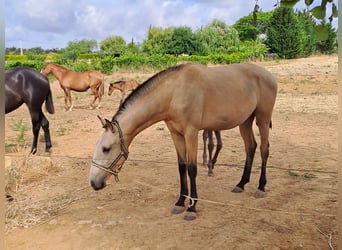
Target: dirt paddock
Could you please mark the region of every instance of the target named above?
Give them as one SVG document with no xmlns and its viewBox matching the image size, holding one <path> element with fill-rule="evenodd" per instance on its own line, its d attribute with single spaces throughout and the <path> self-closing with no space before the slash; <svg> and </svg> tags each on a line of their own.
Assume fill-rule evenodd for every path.
<svg viewBox="0 0 342 250">
<path fill-rule="evenodd" d="M 37 156 L 28 156 L 32 138 L 30 118 L 25 106 L 5 116 L 6 191 L 12 195 L 14 200 L 6 203 L 5 249 L 40 249 L 191 249 L 330 249 L 329 244 L 337 248 L 337 87 L 338 57 L 334 55 L 282 61 L 256 62 L 273 73 L 279 81 L 278 94 L 273 116 L 273 128 L 270 133 L 270 153 L 267 172 L 266 199 L 254 199 L 260 172 L 260 155 L 257 149 L 250 182 L 243 193 L 237 194 L 229 192 L 241 178 L 244 161 L 244 146 L 237 128 L 222 132 L 223 148 L 219 156 L 214 177 L 207 177 L 207 168 L 201 164 L 203 147 L 200 134 L 198 154 L 198 178 L 197 185 L 199 197 L 197 219 L 191 222 L 183 220 L 183 215 L 172 215 L 170 211 L 179 196 L 179 177 L 175 150 L 168 130 L 163 122 L 152 125 L 137 136 L 130 147 L 130 156 L 120 174 L 120 182 L 116 183 L 111 178 L 106 189 L 96 192 L 88 185 L 88 173 L 93 150 L 97 139 L 102 132 L 101 124 L 95 115 L 111 118 L 117 109 L 121 96 L 119 91 L 107 96 L 108 82 L 101 110 L 89 110 L 89 104 L 92 98 L 89 92 L 79 93 L 71 92 L 75 104 L 72 112 L 64 111 L 64 97 L 57 81 L 51 81 L 56 114 L 48 116 L 53 147 L 51 153 L 44 153 L 45 146 L 43 140 L 39 139 Z M 106 79 L 124 80 L 135 79 L 142 82 L 155 72 L 117 72 Z M 254 127 L 258 143 L 257 126 Z"/>
</svg>

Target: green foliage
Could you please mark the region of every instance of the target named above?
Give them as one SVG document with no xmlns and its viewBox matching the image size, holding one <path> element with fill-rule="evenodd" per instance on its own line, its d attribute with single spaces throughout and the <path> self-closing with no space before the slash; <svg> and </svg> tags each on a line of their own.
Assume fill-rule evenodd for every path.
<svg viewBox="0 0 342 250">
<path fill-rule="evenodd" d="M 337 35 L 336 31 L 332 26 L 330 22 L 327 22 L 323 21 L 320 25 L 328 31 L 327 38 L 322 40 L 317 43 L 317 50 L 324 54 L 331 54 L 336 52 L 337 46 Z"/>
<path fill-rule="evenodd" d="M 316 39 L 315 35 L 314 30 L 315 23 L 312 17 L 306 12 L 297 12 L 296 15 L 298 19 L 301 28 L 302 34 L 301 39 L 302 37 L 302 48 L 301 55 L 305 57 L 310 56 L 315 51 L 316 47 Z"/>
<path fill-rule="evenodd" d="M 190 27 L 178 27 L 173 30 L 170 41 L 166 44 L 166 52 L 167 54 L 176 55 L 186 54 L 190 55 L 195 54 L 197 50 L 198 52 L 199 42 L 196 37 L 193 33 Z"/>
<path fill-rule="evenodd" d="M 10 54 L 6 54 L 5 56 L 5 60 L 8 61 L 24 61 L 28 59 L 27 56 L 28 55 L 22 55 Z"/>
<path fill-rule="evenodd" d="M 61 60 L 69 60 L 76 61 L 76 58 L 77 60 L 79 54 L 84 54 L 89 53 L 94 49 L 96 48 L 97 44 L 96 40 L 90 40 L 82 39 L 84 40 L 69 42 L 67 47 L 62 50 L 62 56 Z"/>
<path fill-rule="evenodd" d="M 326 16 L 328 7 L 331 7 L 331 13 L 329 17 L 329 21 L 332 22 L 333 18 L 339 17 L 338 16 L 338 12 L 337 5 L 333 2 L 336 0 L 321 0 L 321 4 L 316 6 L 311 5 L 315 2 L 312 0 L 304 0 L 305 3 L 310 12 L 314 18 L 318 21 L 325 21 Z M 316 35 L 317 38 L 318 36 L 318 40 L 324 40 L 328 39 L 328 28 L 320 25 L 316 26 L 314 26 L 314 30 Z M 301 0 L 281 0 L 280 3 L 281 7 L 284 7 L 293 8 L 295 4 L 299 2 Z"/>
<path fill-rule="evenodd" d="M 106 56 L 112 56 L 112 57 L 124 55 L 126 51 L 126 43 L 124 39 L 120 36 L 110 36 L 100 42 L 100 46 L 101 52 L 102 53 Z"/>
<path fill-rule="evenodd" d="M 143 41 L 142 47 L 142 51 L 147 54 L 149 55 L 156 54 L 166 54 L 166 45 L 170 42 L 173 31 L 173 27 L 166 28 L 166 29 L 158 27 L 150 27 L 148 33 L 147 39 Z"/>
<path fill-rule="evenodd" d="M 303 32 L 301 31 L 301 27 L 297 18 L 294 13 L 293 9 L 288 8 L 278 7 L 274 12 L 270 20 L 269 26 L 267 31 L 267 35 L 266 44 L 270 48 L 271 52 L 277 53 L 278 56 L 282 58 L 289 59 L 299 56 L 302 50 L 303 46 Z"/>
<path fill-rule="evenodd" d="M 256 17 L 256 21 L 254 18 L 255 17 L 252 13 L 247 16 L 240 18 L 233 26 L 238 32 L 240 40 L 242 41 L 251 40 L 256 40 L 259 35 L 267 33 L 266 32 L 266 30 L 268 26 L 269 20 L 271 18 L 273 11 L 269 11 L 271 12 L 259 12 L 255 13 Z"/>
<path fill-rule="evenodd" d="M 233 28 L 228 26 L 223 22 L 215 18 L 211 23 L 199 29 L 196 33 L 203 49 L 204 55 L 219 53 L 227 53 L 231 47 L 237 46 L 239 43 L 239 38 L 237 30 Z"/>
<path fill-rule="evenodd" d="M 5 65 L 5 69 L 7 69 L 15 67 L 24 66 L 32 68 L 40 72 L 44 65 L 44 61 L 38 60 L 24 60 L 26 61 L 21 60 L 19 61 L 7 61 Z"/>
</svg>

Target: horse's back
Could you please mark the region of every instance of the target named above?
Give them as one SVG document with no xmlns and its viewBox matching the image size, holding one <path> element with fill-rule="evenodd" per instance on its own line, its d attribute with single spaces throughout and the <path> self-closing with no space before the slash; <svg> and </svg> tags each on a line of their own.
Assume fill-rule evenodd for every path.
<svg viewBox="0 0 342 250">
<path fill-rule="evenodd" d="M 179 111 L 179 115 L 183 114 L 188 115 L 194 124 L 198 124 L 199 127 L 214 130 L 220 130 L 232 128 L 240 124 L 248 118 L 251 114 L 257 110 L 271 115 L 273 108 L 277 90 L 277 84 L 275 79 L 271 73 L 261 67 L 250 63 L 234 64 L 223 66 L 208 67 L 203 65 L 189 63 L 181 67 L 179 72 L 170 79 L 174 87 L 174 94 L 172 102 Z"/>
<path fill-rule="evenodd" d="M 5 112 L 8 113 L 14 110 L 20 106 L 24 102 L 30 105 L 33 103 L 39 103 L 41 107 L 41 105 L 45 100 L 47 96 L 51 94 L 50 89 L 50 84 L 46 76 L 35 70 L 28 67 L 17 67 L 6 71 L 5 74 Z"/>
</svg>

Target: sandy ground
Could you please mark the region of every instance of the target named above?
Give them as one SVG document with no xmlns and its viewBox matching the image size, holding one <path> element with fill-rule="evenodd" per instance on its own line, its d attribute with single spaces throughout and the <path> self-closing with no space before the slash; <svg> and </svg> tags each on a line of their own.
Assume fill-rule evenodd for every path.
<svg viewBox="0 0 342 250">
<path fill-rule="evenodd" d="M 89 92 L 72 93 L 75 104 L 73 112 L 64 112 L 64 97 L 57 81 L 52 81 L 52 88 L 56 113 L 48 116 L 53 146 L 51 154 L 44 153 L 45 143 L 40 139 L 37 156 L 28 156 L 32 138 L 30 118 L 25 106 L 5 116 L 6 172 L 7 192 L 13 195 L 14 200 L 7 203 L 5 237 L 6 249 L 207 249 L 329 249 L 329 244 L 337 248 L 337 73 L 338 59 L 336 55 L 284 61 L 256 62 L 272 72 L 278 79 L 279 89 L 273 117 L 273 128 L 270 134 L 270 155 L 268 165 L 267 197 L 261 200 L 253 197 L 260 174 L 260 156 L 257 150 L 250 182 L 244 193 L 236 194 L 230 192 L 240 179 L 244 162 L 244 147 L 237 128 L 222 132 L 224 145 L 215 168 L 215 177 L 207 177 L 207 167 L 199 164 L 197 187 L 200 200 L 198 204 L 198 218 L 191 222 L 183 220 L 183 215 L 172 215 L 170 211 L 179 196 L 179 178 L 175 150 L 168 130 L 163 122 L 157 123 L 140 133 L 131 144 L 129 157 L 120 175 L 120 182 L 116 183 L 111 178 L 108 187 L 98 192 L 93 191 L 88 182 L 89 167 L 95 143 L 102 130 L 97 114 L 111 119 L 117 109 L 120 97 L 118 92 L 103 98 L 102 110 L 89 110 L 88 106 L 92 97 Z M 141 82 L 154 72 L 117 72 L 107 78 L 107 83 L 112 80 L 135 79 Z M 25 124 L 30 129 L 24 133 L 24 142 L 19 143 L 18 122 Z M 198 162 L 202 162 L 203 145 L 199 143 Z"/>
</svg>

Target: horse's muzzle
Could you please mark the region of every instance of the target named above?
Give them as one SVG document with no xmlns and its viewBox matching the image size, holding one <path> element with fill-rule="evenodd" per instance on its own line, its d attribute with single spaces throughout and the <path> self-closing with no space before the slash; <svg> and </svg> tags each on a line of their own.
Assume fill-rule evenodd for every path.
<svg viewBox="0 0 342 250">
<path fill-rule="evenodd" d="M 91 181 L 90 183 L 93 189 L 96 191 L 103 189 L 106 185 L 106 183 L 104 182 L 99 183 L 101 184 L 97 184 L 93 181 Z"/>
</svg>

